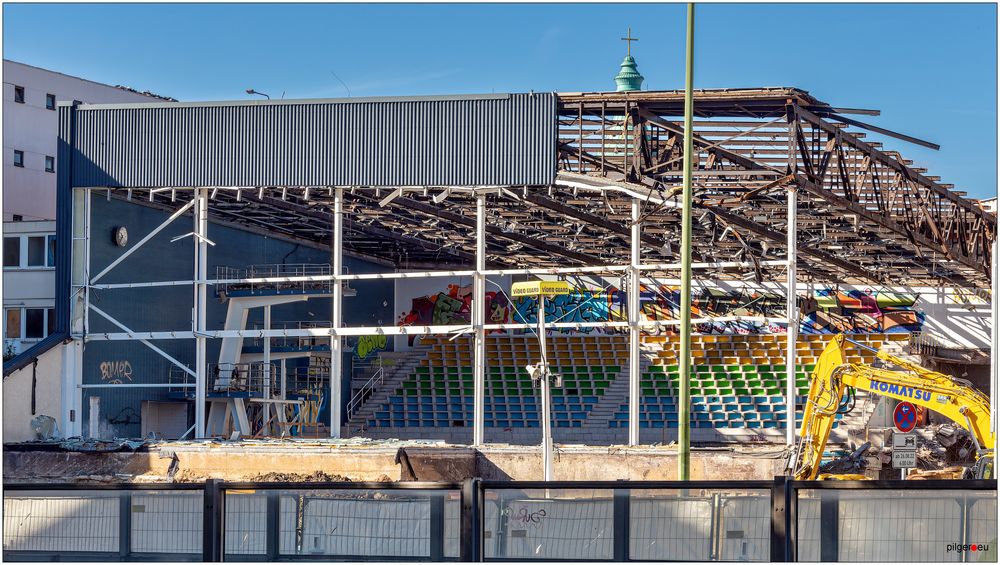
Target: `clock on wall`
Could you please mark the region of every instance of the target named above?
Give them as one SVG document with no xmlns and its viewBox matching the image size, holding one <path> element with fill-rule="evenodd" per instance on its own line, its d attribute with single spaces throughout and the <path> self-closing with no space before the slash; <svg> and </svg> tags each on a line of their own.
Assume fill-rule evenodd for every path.
<svg viewBox="0 0 1000 565">
<path fill-rule="evenodd" d="M 115 244 L 120 247 L 125 247 L 128 242 L 128 232 L 126 226 L 118 226 L 112 229 L 112 238 Z"/>
</svg>

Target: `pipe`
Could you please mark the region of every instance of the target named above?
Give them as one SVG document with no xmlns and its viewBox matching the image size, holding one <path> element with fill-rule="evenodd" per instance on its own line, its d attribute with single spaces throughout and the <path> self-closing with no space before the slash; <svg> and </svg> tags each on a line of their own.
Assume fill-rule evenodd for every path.
<svg viewBox="0 0 1000 565">
<path fill-rule="evenodd" d="M 680 315 L 681 319 L 680 332 L 679 372 L 680 382 L 678 414 L 678 442 L 679 446 L 678 459 L 678 479 L 683 481 L 690 480 L 690 413 L 691 409 L 690 388 L 691 358 L 691 229 L 693 146 L 693 89 L 694 3 L 688 3 L 687 8 L 684 132 L 682 218 Z"/>
</svg>

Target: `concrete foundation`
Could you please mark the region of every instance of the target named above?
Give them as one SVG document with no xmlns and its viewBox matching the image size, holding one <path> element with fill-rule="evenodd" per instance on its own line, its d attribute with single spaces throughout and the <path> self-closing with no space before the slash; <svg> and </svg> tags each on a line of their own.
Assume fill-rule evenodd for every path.
<svg viewBox="0 0 1000 565">
<path fill-rule="evenodd" d="M 199 482 L 212 478 L 234 481 L 251 480 L 266 473 L 281 473 L 304 478 L 318 472 L 328 475 L 339 475 L 353 481 L 439 480 L 458 481 L 475 476 L 492 480 L 540 480 L 542 476 L 541 453 L 536 446 L 488 445 L 478 450 L 462 446 L 394 441 L 373 441 L 365 443 L 314 441 L 168 442 L 147 445 L 134 452 L 98 453 L 65 452 L 54 446 L 6 444 L 2 458 L 5 483 L 70 481 L 101 482 Z M 554 461 L 555 480 L 674 480 L 678 476 L 675 446 L 601 447 L 556 445 Z M 691 478 L 695 480 L 769 480 L 781 473 L 785 463 L 782 449 L 776 446 L 694 450 L 691 460 Z"/>
</svg>

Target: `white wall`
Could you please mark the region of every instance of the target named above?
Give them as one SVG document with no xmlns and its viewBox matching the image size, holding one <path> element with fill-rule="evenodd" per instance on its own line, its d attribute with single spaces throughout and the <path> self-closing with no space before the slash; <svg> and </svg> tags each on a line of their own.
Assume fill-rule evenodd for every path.
<svg viewBox="0 0 1000 565">
<path fill-rule="evenodd" d="M 61 417 L 61 378 L 64 346 L 60 345 L 50 349 L 37 358 L 37 367 L 30 364 L 4 378 L 2 391 L 3 421 L 3 430 L 2 437 L 4 443 L 35 440 L 36 436 L 30 425 L 31 420 L 38 415 L 48 415 L 60 423 Z M 35 413 L 31 412 L 32 381 L 33 371 L 35 371 Z"/>
<path fill-rule="evenodd" d="M 3 221 L 12 220 L 14 214 L 22 215 L 24 220 L 50 220 L 55 218 L 55 201 L 56 173 L 45 171 L 45 156 L 57 157 L 58 112 L 46 108 L 46 94 L 55 94 L 57 102 L 77 100 L 89 103 L 144 102 L 162 102 L 163 100 L 138 93 L 4 59 L 3 64 Z M 25 100 L 23 104 L 14 102 L 15 85 L 25 87 Z M 14 167 L 14 149 L 24 151 L 24 167 Z"/>
</svg>

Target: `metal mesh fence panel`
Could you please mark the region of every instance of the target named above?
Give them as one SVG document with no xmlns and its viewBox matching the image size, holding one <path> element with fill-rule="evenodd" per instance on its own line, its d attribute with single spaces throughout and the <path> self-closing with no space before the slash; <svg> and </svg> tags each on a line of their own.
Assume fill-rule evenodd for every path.
<svg viewBox="0 0 1000 565">
<path fill-rule="evenodd" d="M 266 553 L 267 533 L 267 496 L 263 494 L 252 494 L 230 491 L 225 494 L 225 537 L 224 548 L 227 555 L 261 555 Z"/>
<path fill-rule="evenodd" d="M 721 495 L 719 499 L 721 514 L 718 531 L 719 547 L 719 561 L 770 561 L 771 523 L 771 496 L 743 496 Z"/>
<path fill-rule="evenodd" d="M 639 498 L 633 493 L 630 503 L 629 554 L 630 558 L 646 560 L 710 560 L 712 553 L 712 534 L 713 502 L 711 498 L 681 498 L 676 495 L 653 498 Z"/>
<path fill-rule="evenodd" d="M 316 554 L 357 556 L 426 557 L 430 554 L 429 535 L 430 505 L 428 499 L 366 500 L 327 500 L 315 498 L 309 500 L 305 508 L 304 537 L 305 541 L 304 552 Z"/>
<path fill-rule="evenodd" d="M 544 496 L 540 490 L 537 497 L 513 498 L 500 499 L 501 521 L 498 534 L 504 538 L 498 542 L 498 548 L 503 552 L 496 557 L 523 559 L 613 559 L 613 504 L 608 491 L 601 492 L 599 498 L 592 494 L 550 491 L 549 496 Z"/>
<path fill-rule="evenodd" d="M 818 561 L 826 555 L 822 543 L 836 543 L 836 553 L 838 561 L 884 561 L 959 562 L 964 560 L 963 553 L 952 548 L 967 542 L 963 502 L 967 495 L 995 499 L 995 493 L 989 492 L 980 493 L 908 490 L 904 491 L 876 490 L 804 490 L 799 492 L 798 523 L 798 558 L 802 561 Z M 835 505 L 837 534 L 835 542 L 830 534 L 824 536 L 824 530 L 831 527 L 823 515 L 823 504 Z M 984 520 L 984 527 L 989 526 L 989 520 Z M 995 526 L 990 540 L 995 539 Z"/>
<path fill-rule="evenodd" d="M 967 513 L 968 525 L 967 544 L 984 544 L 988 546 L 985 551 L 968 552 L 964 554 L 966 562 L 997 562 L 998 557 L 997 500 L 996 493 L 973 493 L 968 496 L 968 509 Z"/>
<path fill-rule="evenodd" d="M 134 493 L 132 497 L 131 550 L 138 553 L 161 553 L 202 554 L 204 497 L 201 492 L 182 492 L 170 491 L 148 492 Z"/>
<path fill-rule="evenodd" d="M 498 534 L 501 521 L 501 514 L 502 510 L 497 502 L 495 493 L 489 493 L 484 504 L 484 530 L 483 534 L 484 542 L 484 549 L 483 554 L 486 559 L 494 558 L 503 553 L 497 545 L 504 538 Z"/>
<path fill-rule="evenodd" d="M 806 497 L 800 492 L 797 504 L 796 543 L 797 554 L 796 561 L 815 562 L 820 560 L 820 502 L 818 498 Z"/>
<path fill-rule="evenodd" d="M 445 500 L 444 507 L 444 516 L 445 520 L 444 529 L 444 556 L 447 558 L 458 558 L 460 555 L 460 543 L 461 523 L 460 519 L 461 503 L 458 493 L 453 493 Z"/>
<path fill-rule="evenodd" d="M 68 552 L 119 552 L 119 509 L 120 499 L 118 493 L 79 492 L 74 494 L 34 492 L 20 492 L 15 495 L 4 496 L 3 525 L 3 550 L 8 551 Z"/>
<path fill-rule="evenodd" d="M 431 556 L 432 498 L 442 496 L 442 550 L 445 557 L 458 557 L 460 545 L 460 505 L 457 493 L 443 492 L 438 493 L 403 491 L 332 490 L 326 491 L 282 491 L 279 504 L 279 550 L 281 555 L 319 555 L 373 558 L 427 558 Z"/>
</svg>

